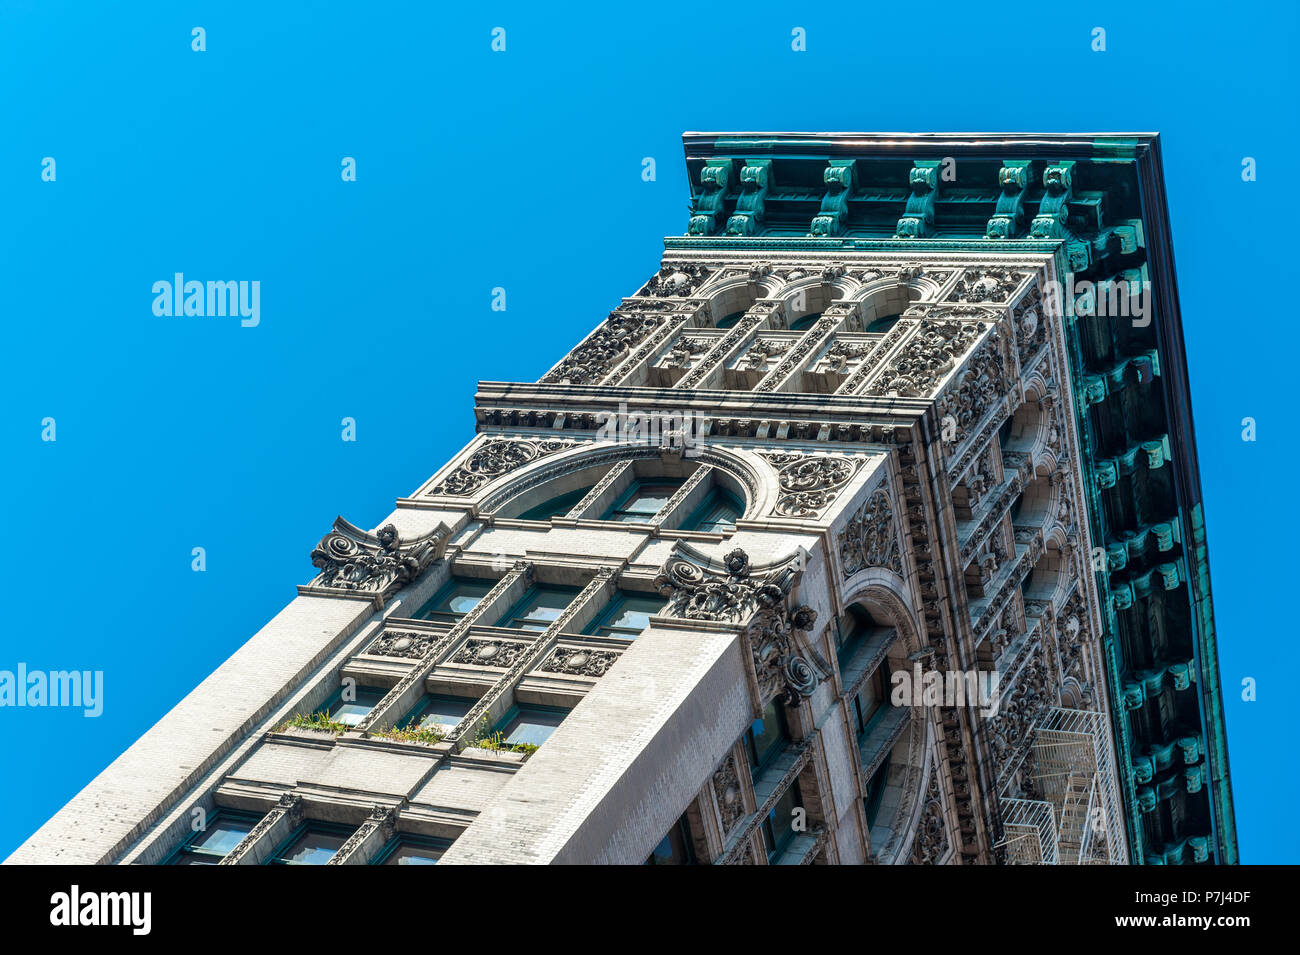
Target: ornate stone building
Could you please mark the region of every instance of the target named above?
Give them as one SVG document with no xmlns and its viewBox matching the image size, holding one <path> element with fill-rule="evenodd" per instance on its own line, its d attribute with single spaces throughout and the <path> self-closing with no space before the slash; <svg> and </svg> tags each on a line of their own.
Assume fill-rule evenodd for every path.
<svg viewBox="0 0 1300 955">
<path fill-rule="evenodd" d="M 476 436 L 371 533 L 340 519 L 310 555 L 318 573 L 274 619 L 29 840 L 10 860 L 98 863 L 669 863 L 766 864 L 1200 863 L 1236 861 L 1200 499 L 1157 143 L 1155 137 L 687 135 L 693 205 L 686 236 L 669 238 L 660 268 L 536 383 L 480 383 Z M 1151 284 L 1154 310 L 1121 317 L 1098 306 L 1109 279 Z"/>
</svg>

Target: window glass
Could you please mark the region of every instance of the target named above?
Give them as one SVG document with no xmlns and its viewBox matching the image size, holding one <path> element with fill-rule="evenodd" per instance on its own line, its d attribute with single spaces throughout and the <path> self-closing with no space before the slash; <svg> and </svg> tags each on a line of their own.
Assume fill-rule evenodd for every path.
<svg viewBox="0 0 1300 955">
<path fill-rule="evenodd" d="M 665 603 L 662 597 L 618 591 L 606 609 L 585 632 L 591 634 L 628 639 L 633 639 L 649 626 L 649 617 L 661 613 Z"/>
<path fill-rule="evenodd" d="M 572 600 L 576 590 L 572 588 L 549 586 L 536 586 L 530 590 L 520 602 L 497 623 L 498 627 L 516 627 L 521 629 L 540 631 L 546 630 L 563 612 Z"/>
<path fill-rule="evenodd" d="M 887 663 L 882 662 L 881 666 L 868 678 L 854 700 L 854 704 L 859 734 L 864 733 L 873 725 L 877 716 L 881 713 L 885 700 L 886 677 L 888 670 Z"/>
<path fill-rule="evenodd" d="M 257 823 L 260 817 L 253 814 L 221 810 L 208 819 L 207 828 L 201 832 L 190 835 L 168 862 L 174 865 L 215 865 L 241 842 Z"/>
<path fill-rule="evenodd" d="M 885 333 L 892 329 L 901 317 L 901 313 L 897 313 L 892 315 L 882 317 L 875 320 L 870 323 L 865 330 L 867 333 Z"/>
<path fill-rule="evenodd" d="M 539 746 L 547 740 L 569 712 L 567 709 L 524 705 L 517 707 L 509 714 L 500 726 L 503 742 L 510 744 L 528 744 Z"/>
<path fill-rule="evenodd" d="M 887 757 L 868 782 L 864 803 L 868 826 L 874 825 L 879 813 L 888 775 L 888 771 L 892 756 Z"/>
<path fill-rule="evenodd" d="M 288 843 L 272 860 L 272 864 L 299 865 L 323 865 L 332 858 L 350 835 L 350 831 L 342 828 L 309 823 L 293 836 Z"/>
<path fill-rule="evenodd" d="M 822 312 L 815 312 L 804 316 L 794 321 L 790 326 L 791 331 L 805 331 L 812 327 L 821 316 Z"/>
<path fill-rule="evenodd" d="M 646 861 L 646 865 L 693 865 L 696 860 L 688 817 L 684 813 L 661 841 Z"/>
<path fill-rule="evenodd" d="M 744 309 L 732 313 L 719 320 L 715 326 L 720 329 L 728 329 L 734 327 L 740 319 L 745 313 Z"/>
<path fill-rule="evenodd" d="M 783 795 L 775 803 L 763 825 L 764 838 L 768 849 L 769 862 L 775 858 L 789 843 L 795 835 L 796 810 L 802 806 L 801 793 L 796 779 Z"/>
<path fill-rule="evenodd" d="M 721 488 L 714 488 L 701 504 L 682 526 L 682 530 L 693 530 L 719 532 L 728 532 L 735 529 L 735 523 L 741 515 L 743 509 L 738 500 L 729 492 Z"/>
<path fill-rule="evenodd" d="M 780 752 L 789 736 L 784 714 L 777 699 L 773 699 L 764 709 L 762 716 L 754 721 L 746 735 L 751 764 L 757 770 L 763 767 Z"/>
<path fill-rule="evenodd" d="M 478 701 L 474 698 L 449 696 L 429 694 L 419 703 L 407 725 L 414 724 L 424 728 L 450 732 Z"/>
<path fill-rule="evenodd" d="M 497 581 L 454 577 L 426 604 L 416 614 L 416 618 L 439 620 L 454 622 L 476 607 L 481 600 L 492 588 Z"/>
<path fill-rule="evenodd" d="M 637 481 L 604 517 L 605 520 L 636 523 L 648 523 L 680 487 L 681 481 Z"/>
<path fill-rule="evenodd" d="M 518 519 L 544 521 L 556 517 L 565 515 L 584 498 L 593 486 L 587 486 L 552 498 L 520 514 Z"/>
<path fill-rule="evenodd" d="M 383 857 L 380 864 L 387 865 L 435 865 L 446 850 L 446 843 L 440 840 L 434 840 L 413 836 L 399 836 L 393 845 Z"/>
<path fill-rule="evenodd" d="M 386 690 L 370 687 L 357 686 L 350 689 L 345 688 L 340 690 L 328 711 L 331 719 L 348 726 L 357 726 L 383 698 L 386 694 Z M 344 699 L 345 695 L 353 699 Z"/>
</svg>

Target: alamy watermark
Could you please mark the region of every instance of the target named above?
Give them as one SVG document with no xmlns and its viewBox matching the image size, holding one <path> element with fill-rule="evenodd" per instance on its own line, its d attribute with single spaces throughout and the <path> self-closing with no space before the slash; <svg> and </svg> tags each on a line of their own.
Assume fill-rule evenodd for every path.
<svg viewBox="0 0 1300 955">
<path fill-rule="evenodd" d="M 182 273 L 175 273 L 172 281 L 160 280 L 153 283 L 152 291 L 155 296 L 152 307 L 155 317 L 241 317 L 241 327 L 256 327 L 260 322 L 260 281 L 186 281 Z"/>
<path fill-rule="evenodd" d="M 1043 289 L 1044 298 L 1055 313 L 1071 317 L 1101 317 L 1130 319 L 1134 328 L 1144 328 L 1151 323 L 1153 308 L 1151 284 L 1149 280 L 1104 280 L 1100 281 L 1078 280 L 1073 273 L 1068 273 L 1065 284 L 1055 281 L 1046 282 Z"/>
<path fill-rule="evenodd" d="M 54 671 L 28 670 L 25 663 L 19 662 L 15 671 L 0 669 L 0 707 L 51 707 L 82 708 L 86 718 L 100 717 L 103 710 L 103 671 Z"/>
<path fill-rule="evenodd" d="M 694 457 L 701 453 L 704 443 L 704 417 L 688 411 L 651 411 L 629 414 L 626 402 L 620 402 L 619 412 L 597 412 L 596 417 L 598 428 L 595 439 L 622 445 L 658 447 L 681 452 L 684 457 Z"/>
<path fill-rule="evenodd" d="M 893 706 L 924 707 L 932 706 L 959 707 L 970 705 L 978 707 L 982 716 L 990 718 L 997 714 L 999 706 L 998 690 L 1002 675 L 996 670 L 945 671 L 934 670 L 924 671 L 918 660 L 911 670 L 896 670 L 890 674 L 891 692 L 890 701 Z"/>
</svg>

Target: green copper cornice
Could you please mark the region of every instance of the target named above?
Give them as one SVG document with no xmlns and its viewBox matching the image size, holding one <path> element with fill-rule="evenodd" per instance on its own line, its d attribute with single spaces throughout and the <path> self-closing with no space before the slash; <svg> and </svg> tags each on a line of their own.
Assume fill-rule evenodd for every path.
<svg viewBox="0 0 1300 955">
<path fill-rule="evenodd" d="M 1154 133 L 1010 134 L 976 133 L 756 133 L 686 133 L 683 138 L 693 202 L 688 235 L 665 240 L 670 252 L 833 253 L 837 251 L 1051 255 L 1076 305 L 1092 301 L 1089 290 L 1075 296 L 1075 283 L 1147 281 L 1155 304 L 1142 323 L 1097 318 L 1083 311 L 1067 316 L 1066 331 L 1089 530 L 1106 558 L 1094 568 L 1105 629 L 1101 637 L 1126 825 L 1134 864 L 1236 863 L 1238 859 L 1202 503 L 1159 137 Z M 1166 762 L 1176 748 L 1182 759 Z"/>
</svg>

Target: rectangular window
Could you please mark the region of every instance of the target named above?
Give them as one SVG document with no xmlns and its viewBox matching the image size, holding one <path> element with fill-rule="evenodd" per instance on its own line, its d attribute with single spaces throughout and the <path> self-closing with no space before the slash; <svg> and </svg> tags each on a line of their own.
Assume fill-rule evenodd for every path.
<svg viewBox="0 0 1300 955">
<path fill-rule="evenodd" d="M 887 661 L 882 661 L 881 665 L 868 677 L 858 694 L 854 697 L 853 706 L 858 735 L 864 734 L 872 727 L 883 712 L 886 699 L 886 677 L 888 673 Z"/>
<path fill-rule="evenodd" d="M 795 826 L 798 810 L 803 806 L 798 780 L 796 779 L 771 809 L 762 826 L 770 863 L 789 845 L 796 833 Z"/>
<path fill-rule="evenodd" d="M 645 482 L 637 481 L 603 517 L 604 520 L 634 523 L 648 523 L 668 501 L 681 485 L 680 481 L 667 481 Z"/>
<path fill-rule="evenodd" d="M 524 704 L 513 707 L 498 725 L 498 729 L 502 734 L 502 743 L 509 745 L 526 745 L 539 746 L 547 740 L 571 710 L 564 708 Z"/>
<path fill-rule="evenodd" d="M 477 702 L 477 698 L 427 694 L 417 704 L 404 725 L 437 730 L 443 733 L 450 733 Z"/>
<path fill-rule="evenodd" d="M 785 716 L 778 699 L 774 699 L 765 707 L 761 717 L 753 721 L 751 727 L 746 733 L 745 740 L 752 768 L 757 772 L 763 768 L 780 753 L 790 738 Z"/>
<path fill-rule="evenodd" d="M 435 865 L 450 845 L 451 841 L 409 834 L 399 833 L 382 851 L 372 864 L 383 865 Z"/>
<path fill-rule="evenodd" d="M 353 832 L 353 828 L 320 822 L 310 822 L 299 827 L 275 853 L 268 863 L 274 865 L 324 865 L 334 856 Z"/>
<path fill-rule="evenodd" d="M 439 592 L 416 613 L 415 618 L 433 620 L 453 624 L 467 613 L 474 609 L 495 584 L 494 580 L 453 577 Z"/>
<path fill-rule="evenodd" d="M 665 603 L 663 597 L 620 591 L 616 592 L 609 604 L 584 632 L 587 634 L 633 640 L 649 626 L 649 617 L 661 613 Z"/>
<path fill-rule="evenodd" d="M 339 689 L 325 709 L 330 719 L 350 727 L 358 725 L 384 697 L 388 691 L 379 688 L 348 685 Z"/>
<path fill-rule="evenodd" d="M 575 588 L 539 585 L 532 588 L 525 595 L 495 626 L 502 627 L 514 627 L 525 630 L 544 631 L 563 613 L 577 592 Z"/>
<path fill-rule="evenodd" d="M 255 814 L 221 810 L 207 820 L 207 825 L 204 830 L 193 834 L 183 842 L 168 860 L 167 865 L 215 865 L 244 839 L 261 818 Z"/>
<path fill-rule="evenodd" d="M 644 864 L 649 865 L 692 865 L 696 863 L 694 842 L 688 816 L 684 813 L 657 846 Z"/>
<path fill-rule="evenodd" d="M 713 532 L 729 532 L 735 530 L 735 523 L 741 515 L 742 508 L 739 502 L 732 494 L 716 486 L 706 497 L 702 503 L 682 525 L 681 530 Z"/>
</svg>

